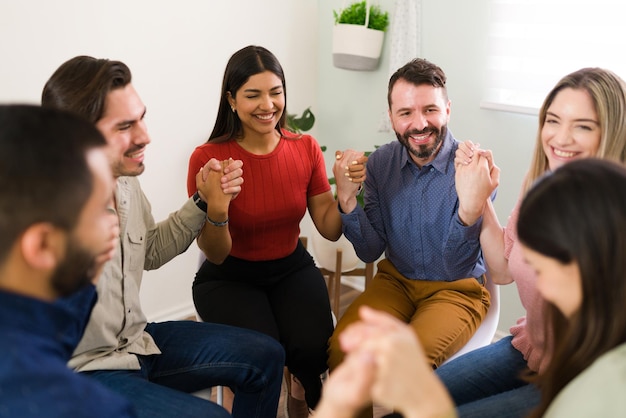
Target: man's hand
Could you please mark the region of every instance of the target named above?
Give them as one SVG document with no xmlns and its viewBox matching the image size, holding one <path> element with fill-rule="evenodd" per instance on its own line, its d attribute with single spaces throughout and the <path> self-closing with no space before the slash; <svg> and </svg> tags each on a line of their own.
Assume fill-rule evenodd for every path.
<svg viewBox="0 0 626 418">
<path fill-rule="evenodd" d="M 345 213 L 351 212 L 357 204 L 356 197 L 365 179 L 366 170 L 365 165 L 368 159 L 363 152 L 354 151 L 349 149 L 343 152 L 337 150 L 335 155 L 336 159 L 333 168 L 333 173 L 335 178 L 336 184 L 337 199 Z"/>
<path fill-rule="evenodd" d="M 499 184 L 500 170 L 493 162 L 493 156 L 491 151 L 487 150 L 473 149 L 469 162 L 461 161 L 457 166 L 457 162 L 459 150 L 455 159 L 455 169 L 456 167 L 455 180 L 457 193 L 459 200 L 459 217 L 465 225 L 473 225 L 482 215 L 485 206 L 488 200 Z"/>
<path fill-rule="evenodd" d="M 196 176 L 196 186 L 201 198 L 207 203 L 206 196 L 201 186 L 205 181 L 211 171 L 221 173 L 220 182 L 220 187 L 223 191 L 223 193 L 231 195 L 231 200 L 237 197 L 241 190 L 241 186 L 244 181 L 243 176 L 243 162 L 240 160 L 234 160 L 230 157 L 228 160 L 222 161 L 212 158 L 204 165 Z"/>
<path fill-rule="evenodd" d="M 240 184 L 244 181 L 241 177 L 241 166 L 230 171 L 231 178 L 224 172 L 229 166 L 234 167 L 238 165 L 232 160 L 219 161 L 212 159 L 197 173 L 196 179 L 199 194 L 207 204 L 207 217 L 215 222 L 222 222 L 228 218 L 228 210 L 230 203 L 234 195 L 224 190 L 235 190 L 237 194 L 241 188 Z M 238 183 L 239 186 L 233 185 Z"/>
</svg>

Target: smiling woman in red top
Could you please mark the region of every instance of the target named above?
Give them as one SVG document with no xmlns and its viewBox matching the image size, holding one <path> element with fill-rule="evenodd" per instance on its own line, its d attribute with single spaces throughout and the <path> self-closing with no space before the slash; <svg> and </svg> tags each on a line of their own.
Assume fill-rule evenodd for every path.
<svg viewBox="0 0 626 418">
<path fill-rule="evenodd" d="M 320 376 L 327 368 L 327 342 L 333 330 L 330 306 L 324 279 L 311 256 L 299 241 L 299 225 L 307 209 L 318 231 L 329 240 L 337 240 L 341 235 L 341 218 L 327 178 L 323 156 L 319 145 L 313 137 L 293 133 L 285 129 L 286 111 L 286 91 L 284 74 L 281 65 L 271 52 L 259 46 L 248 46 L 238 51 L 230 58 L 225 71 L 216 123 L 208 141 L 194 150 L 189 163 L 188 191 L 191 196 L 196 192 L 195 175 L 210 157 L 225 161 L 231 158 L 243 161 L 244 181 L 241 193 L 233 200 L 223 198 L 222 210 L 218 213 L 207 213 L 207 221 L 197 242 L 207 258 L 197 274 L 193 287 L 194 304 L 203 321 L 223 323 L 260 331 L 279 340 L 285 348 L 287 367 L 304 388 L 306 403 L 313 409 L 320 398 L 321 384 Z M 349 150 L 341 154 L 351 180 L 352 193 L 356 194 L 365 174 L 365 157 L 362 152 Z"/>
</svg>

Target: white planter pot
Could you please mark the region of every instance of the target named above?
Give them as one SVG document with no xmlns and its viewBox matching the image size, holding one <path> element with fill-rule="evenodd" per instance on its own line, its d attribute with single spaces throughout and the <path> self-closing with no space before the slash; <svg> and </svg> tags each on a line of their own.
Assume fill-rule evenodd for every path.
<svg viewBox="0 0 626 418">
<path fill-rule="evenodd" d="M 342 272 L 353 270 L 358 265 L 360 261 L 351 243 L 342 235 L 338 241 L 334 242 L 326 239 L 313 227 L 312 240 L 313 254 L 319 266 L 331 271 L 335 271 L 336 259 L 336 252 L 339 247 L 342 251 Z"/>
<path fill-rule="evenodd" d="M 384 36 L 384 32 L 379 30 L 370 29 L 363 25 L 341 24 L 336 24 L 333 29 L 333 63 L 335 67 L 352 70 L 364 70 L 368 71 L 375 70 L 378 66 L 383 44 Z"/>
</svg>

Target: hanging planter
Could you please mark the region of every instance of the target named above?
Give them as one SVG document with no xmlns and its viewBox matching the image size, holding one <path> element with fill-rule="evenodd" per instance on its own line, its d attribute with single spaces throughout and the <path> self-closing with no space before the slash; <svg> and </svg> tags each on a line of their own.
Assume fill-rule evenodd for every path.
<svg viewBox="0 0 626 418">
<path fill-rule="evenodd" d="M 342 9 L 340 13 L 334 11 L 336 24 L 333 29 L 333 63 L 335 67 L 352 70 L 368 71 L 375 70 L 378 66 L 382 50 L 385 31 L 388 25 L 388 12 L 382 12 L 378 6 L 370 6 L 368 0 L 354 3 L 347 8 Z"/>
</svg>

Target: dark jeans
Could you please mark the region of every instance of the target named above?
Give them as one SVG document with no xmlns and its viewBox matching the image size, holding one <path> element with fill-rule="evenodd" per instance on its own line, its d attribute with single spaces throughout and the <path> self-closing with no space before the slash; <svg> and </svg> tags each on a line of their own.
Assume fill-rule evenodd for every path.
<svg viewBox="0 0 626 418">
<path fill-rule="evenodd" d="M 320 376 L 327 368 L 327 342 L 333 331 L 333 325 L 328 294 L 324 279 L 309 253 L 299 242 L 296 250 L 285 258 L 268 261 L 248 261 L 229 256 L 221 266 L 205 261 L 198 272 L 193 287 L 194 303 L 201 318 L 205 321 L 220 323 L 256 330 L 274 338 L 284 346 L 286 354 L 286 364 L 291 373 L 301 382 L 305 390 L 307 404 L 314 409 L 321 395 L 321 383 Z"/>
<path fill-rule="evenodd" d="M 276 415 L 280 394 L 284 363 L 284 349 L 272 339 L 260 333 L 228 326 L 190 321 L 173 321 L 147 324 L 146 330 L 154 339 L 163 354 L 139 357 L 142 370 L 102 370 L 83 373 L 97 380 L 106 386 L 128 398 L 134 405 L 139 417 L 163 418 L 180 417 L 229 417 L 228 412 L 216 404 L 189 394 L 206 388 L 219 385 L 230 386 L 235 394 L 232 416 L 244 418 L 256 417 L 261 418 L 272 417 Z"/>
<path fill-rule="evenodd" d="M 527 364 L 520 352 L 511 345 L 512 336 L 509 336 L 485 347 L 470 352 L 445 364 L 435 371 L 446 386 L 456 406 L 460 418 L 487 417 L 525 417 L 540 402 L 540 393 L 537 387 L 520 378 L 521 373 L 527 370 Z"/>
</svg>

